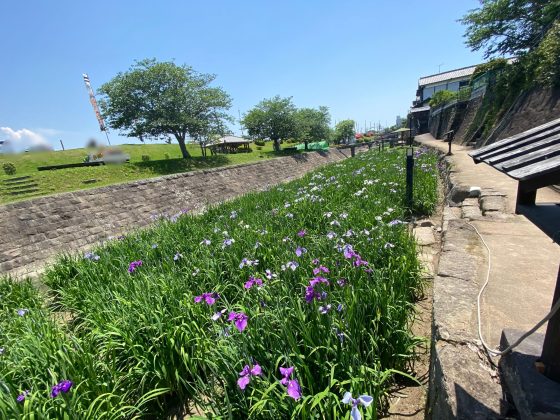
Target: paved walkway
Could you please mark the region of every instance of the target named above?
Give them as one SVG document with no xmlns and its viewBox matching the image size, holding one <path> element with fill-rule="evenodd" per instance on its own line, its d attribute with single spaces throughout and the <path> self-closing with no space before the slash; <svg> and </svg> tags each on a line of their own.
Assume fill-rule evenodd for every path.
<svg viewBox="0 0 560 420">
<path fill-rule="evenodd" d="M 544 207 L 543 203 L 560 203 L 560 194 L 549 187 L 538 190 L 537 197 L 537 207 L 531 210 L 531 220 L 524 216 L 514 214 L 517 186 L 517 182 L 504 174 L 483 163 L 476 165 L 466 153 L 472 149 L 453 144 L 453 155 L 450 160 L 456 181 L 467 186 L 478 186 L 485 190 L 492 190 L 505 194 L 506 207 L 501 218 L 482 217 L 472 221 L 488 244 L 492 255 L 492 268 L 489 284 L 485 292 L 483 302 L 483 332 L 485 341 L 492 347 L 499 345 L 501 331 L 505 328 L 527 330 L 546 315 L 550 308 L 559 268 L 560 258 L 560 246 L 533 223 L 560 223 L 560 206 L 550 204 Z M 440 140 L 435 140 L 429 133 L 415 138 L 419 143 L 447 152 L 448 145 Z M 486 272 L 485 268 L 477 270 L 484 276 Z M 559 229 L 558 224 L 552 229 Z M 545 330 L 546 324 L 540 331 Z"/>
</svg>

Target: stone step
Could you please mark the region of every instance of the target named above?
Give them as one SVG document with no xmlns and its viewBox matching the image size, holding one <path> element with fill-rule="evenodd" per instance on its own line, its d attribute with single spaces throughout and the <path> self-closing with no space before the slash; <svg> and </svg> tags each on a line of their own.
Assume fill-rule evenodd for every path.
<svg viewBox="0 0 560 420">
<path fill-rule="evenodd" d="M 17 183 L 24 180 L 28 180 L 32 178 L 31 176 L 22 176 L 18 177 L 10 178 L 3 180 L 2 179 L 2 183 L 7 184 L 13 183 Z"/>
<path fill-rule="evenodd" d="M 32 181 L 28 181 L 28 182 L 20 184 L 13 185 L 9 184 L 11 186 L 4 186 L 4 190 L 8 191 L 9 190 L 18 190 L 30 188 L 34 187 L 38 187 L 38 185 L 36 182 Z"/>
<path fill-rule="evenodd" d="M 12 191 L 8 192 L 8 194 L 13 196 L 16 195 L 22 195 L 31 193 L 35 193 L 40 191 L 39 188 L 31 188 L 29 189 L 24 189 L 16 191 Z"/>
</svg>

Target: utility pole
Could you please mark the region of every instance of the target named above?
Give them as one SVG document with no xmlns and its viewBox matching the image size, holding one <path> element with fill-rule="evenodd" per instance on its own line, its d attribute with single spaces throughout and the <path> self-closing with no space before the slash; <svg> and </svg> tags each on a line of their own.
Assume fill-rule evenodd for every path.
<svg viewBox="0 0 560 420">
<path fill-rule="evenodd" d="M 61 139 L 59 140 L 63 151 L 65 150 L 62 140 Z"/>
</svg>

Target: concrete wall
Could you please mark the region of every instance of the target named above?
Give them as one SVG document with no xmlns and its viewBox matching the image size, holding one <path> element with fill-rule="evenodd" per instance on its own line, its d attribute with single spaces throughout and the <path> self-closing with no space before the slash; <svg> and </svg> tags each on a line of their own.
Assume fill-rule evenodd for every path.
<svg viewBox="0 0 560 420">
<path fill-rule="evenodd" d="M 117 236 L 131 229 L 147 225 L 152 221 L 151 216 L 163 213 L 171 215 L 185 209 L 198 211 L 209 204 L 227 200 L 247 192 L 262 189 L 267 186 L 296 178 L 321 165 L 338 161 L 350 156 L 350 150 L 341 151 L 333 150 L 329 152 L 315 152 L 279 158 L 256 163 L 166 176 L 105 187 L 61 194 L 0 206 L 0 274 L 20 275 L 31 274 L 41 269 L 47 261 L 60 252 L 87 248 L 93 244 L 110 236 Z"/>
</svg>

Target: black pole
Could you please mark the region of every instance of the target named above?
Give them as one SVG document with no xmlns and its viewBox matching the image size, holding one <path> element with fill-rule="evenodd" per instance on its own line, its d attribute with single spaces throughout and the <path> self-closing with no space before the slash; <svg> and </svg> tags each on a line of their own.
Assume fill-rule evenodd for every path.
<svg viewBox="0 0 560 420">
<path fill-rule="evenodd" d="M 409 211 L 412 211 L 413 201 L 413 169 L 414 165 L 413 148 L 409 147 L 406 152 L 406 204 Z"/>
<path fill-rule="evenodd" d="M 560 312 L 558 310 L 548 322 L 547 328 L 543 345 L 541 360 L 545 366 L 545 375 L 555 381 L 560 382 Z M 552 305 L 553 307 L 560 298 L 560 267 L 559 270 Z"/>
<path fill-rule="evenodd" d="M 351 157 L 354 157 L 355 155 L 355 147 L 353 144 L 351 147 Z"/>
</svg>

